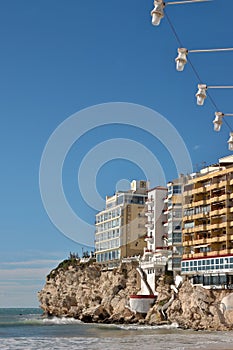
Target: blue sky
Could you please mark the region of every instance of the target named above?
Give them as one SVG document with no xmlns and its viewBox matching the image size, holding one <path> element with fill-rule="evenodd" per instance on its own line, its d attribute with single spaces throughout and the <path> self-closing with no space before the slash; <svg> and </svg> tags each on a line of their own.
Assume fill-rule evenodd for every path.
<svg viewBox="0 0 233 350">
<path fill-rule="evenodd" d="M 23 0 L 2 0 L 0 4 L 0 35 L 1 51 L 0 64 L 1 166 L 1 201 L 0 227 L 1 233 L 0 258 L 0 307 L 38 306 L 36 293 L 43 285 L 46 274 L 72 251 L 81 253 L 85 242 L 85 232 L 78 226 L 79 236 L 84 239 L 71 240 L 52 223 L 42 203 L 39 184 L 39 171 L 42 153 L 52 133 L 72 115 L 92 106 L 112 102 L 122 102 L 144 106 L 157 112 L 171 124 L 183 139 L 195 170 L 205 164 L 215 163 L 220 157 L 228 155 L 227 142 L 230 129 L 224 124 L 220 133 L 214 132 L 212 121 L 216 110 L 208 97 L 203 107 L 196 106 L 195 95 L 199 82 L 188 63 L 182 73 L 176 71 L 174 60 L 179 46 L 165 17 L 159 27 L 152 27 L 150 13 L 153 7 L 153 0 L 86 1 L 78 0 L 43 0 L 39 1 Z M 62 171 L 62 184 L 66 198 L 76 215 L 93 227 L 96 209 L 87 204 L 81 194 L 77 179 L 77 174 L 80 164 L 88 153 L 107 140 L 124 139 L 135 141 L 149 150 L 158 160 L 163 170 L 163 181 L 168 181 L 177 176 L 175 163 L 164 142 L 134 125 L 114 124 L 110 123 L 103 126 L 99 126 L 82 135 L 71 147 L 66 157 Z M 232 20 L 233 0 L 215 0 L 208 3 L 187 5 L 167 6 L 166 11 L 184 46 L 189 49 L 232 47 L 233 27 Z M 123 159 L 113 158 L 103 163 L 96 173 L 96 186 L 99 196 L 112 195 L 122 179 L 129 181 L 145 177 L 145 169 L 139 167 L 140 159 L 136 162 L 129 158 Z M 233 52 L 224 53 L 194 54 L 190 57 L 203 82 L 209 85 L 233 85 Z M 211 96 L 222 113 L 233 113 L 233 90 L 210 90 Z M 80 130 L 87 121 L 81 115 Z M 159 184 L 160 176 L 156 177 L 152 185 Z M 167 134 L 167 142 L 174 136 Z M 232 126 L 230 117 L 226 120 Z"/>
</svg>

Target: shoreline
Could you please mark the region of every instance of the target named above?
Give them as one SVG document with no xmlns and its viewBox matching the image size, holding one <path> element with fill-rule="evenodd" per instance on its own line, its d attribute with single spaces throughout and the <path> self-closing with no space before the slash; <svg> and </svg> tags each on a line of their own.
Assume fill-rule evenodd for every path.
<svg viewBox="0 0 233 350">
<path fill-rule="evenodd" d="M 139 279 L 136 263 L 123 263 L 114 270 L 102 270 L 100 265 L 96 263 L 88 264 L 79 264 L 73 260 L 61 264 L 48 275 L 45 286 L 38 294 L 41 310 L 49 317 L 72 317 L 85 323 L 112 324 L 120 324 L 130 325 L 132 324 L 154 326 L 178 324 L 180 329 L 198 331 L 196 330 L 211 331 L 231 331 L 233 328 L 233 312 L 226 310 L 222 312 L 219 306 L 224 297 L 229 295 L 229 291 L 223 290 L 210 290 L 197 286 L 191 285 L 189 281 L 184 281 L 176 292 L 174 292 L 173 281 L 169 276 L 163 275 L 158 278 L 156 291 L 158 295 L 154 303 L 149 309 L 148 313 L 136 313 L 129 308 L 129 298 L 133 295 L 137 295 L 140 291 Z"/>
</svg>

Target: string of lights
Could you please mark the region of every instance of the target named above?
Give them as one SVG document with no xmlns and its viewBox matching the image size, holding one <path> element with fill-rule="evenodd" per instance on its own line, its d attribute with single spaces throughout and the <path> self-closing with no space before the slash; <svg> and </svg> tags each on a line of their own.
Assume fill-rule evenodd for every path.
<svg viewBox="0 0 233 350">
<path fill-rule="evenodd" d="M 166 5 L 186 4 L 189 3 L 206 2 L 213 1 L 211 0 L 190 0 L 169 2 L 165 3 L 161 0 L 154 0 L 154 8 L 151 12 L 152 20 L 152 25 L 158 26 L 162 18 L 166 17 L 170 27 L 179 45 L 178 51 L 178 55 L 175 60 L 176 62 L 176 69 L 179 71 L 183 71 L 185 66 L 188 61 L 195 75 L 199 81 L 198 88 L 196 95 L 198 105 L 202 106 L 208 94 L 208 96 L 210 101 L 214 107 L 217 112 L 215 112 L 215 118 L 213 121 L 215 131 L 220 131 L 223 121 L 226 125 L 230 131 L 230 137 L 228 141 L 227 140 L 229 149 L 233 151 L 233 134 L 232 129 L 229 124 L 224 117 L 233 116 L 233 113 L 227 113 L 219 112 L 219 109 L 216 103 L 210 94 L 208 89 L 233 89 L 233 86 L 214 86 L 203 84 L 199 74 L 197 70 L 193 64 L 191 59 L 187 57 L 188 53 L 205 53 L 214 52 L 233 51 L 233 48 L 227 48 L 205 49 L 195 49 L 189 50 L 185 48 L 182 44 L 181 40 L 172 22 L 167 13 L 164 9 Z"/>
</svg>

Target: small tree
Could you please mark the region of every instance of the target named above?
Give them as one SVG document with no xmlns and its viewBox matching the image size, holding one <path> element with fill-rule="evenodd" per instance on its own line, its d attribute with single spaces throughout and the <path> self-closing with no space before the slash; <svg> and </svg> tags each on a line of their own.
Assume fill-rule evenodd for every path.
<svg viewBox="0 0 233 350">
<path fill-rule="evenodd" d="M 69 260 L 70 258 L 70 260 L 79 259 L 79 254 L 78 253 L 74 253 L 70 252 Z"/>
<path fill-rule="evenodd" d="M 85 258 L 89 258 L 90 256 L 89 252 L 87 251 L 83 251 L 83 253 L 82 257 Z"/>
</svg>

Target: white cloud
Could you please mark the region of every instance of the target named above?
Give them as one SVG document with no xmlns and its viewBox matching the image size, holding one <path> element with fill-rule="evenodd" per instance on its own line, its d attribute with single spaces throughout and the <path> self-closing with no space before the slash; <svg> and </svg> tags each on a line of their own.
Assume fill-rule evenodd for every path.
<svg viewBox="0 0 233 350">
<path fill-rule="evenodd" d="M 60 262 L 60 260 L 52 260 L 46 259 L 42 260 L 37 259 L 39 260 L 23 261 L 18 261 L 4 262 L 0 263 L 0 266 L 6 267 L 10 267 L 14 266 L 15 267 L 29 265 L 27 266 L 40 265 L 46 265 L 51 266 L 51 264 L 58 265 Z"/>
<path fill-rule="evenodd" d="M 3 267 L 0 270 L 0 307 L 38 307 L 39 303 L 38 302 L 37 293 L 42 288 L 46 281 L 46 277 L 49 273 L 60 261 L 54 260 L 50 260 L 46 259 L 44 260 L 34 260 L 28 261 L 12 262 L 0 263 L 0 267 Z"/>
</svg>

